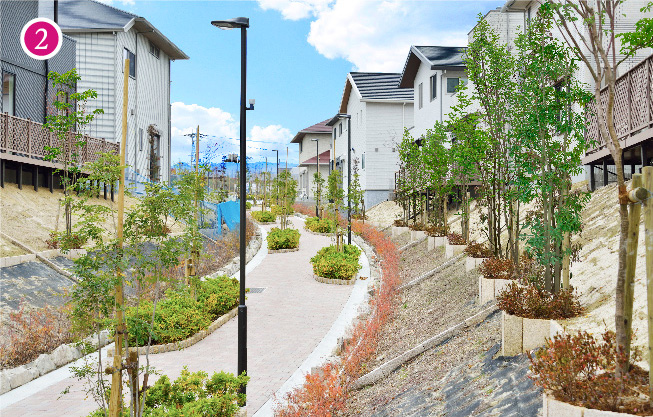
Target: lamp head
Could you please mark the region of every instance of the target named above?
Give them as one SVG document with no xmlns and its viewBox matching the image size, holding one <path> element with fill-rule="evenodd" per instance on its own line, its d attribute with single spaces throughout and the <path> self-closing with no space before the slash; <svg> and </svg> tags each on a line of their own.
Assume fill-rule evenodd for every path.
<svg viewBox="0 0 653 417">
<path fill-rule="evenodd" d="M 219 28 L 224 30 L 228 30 L 236 28 L 249 28 L 249 18 L 243 17 L 239 17 L 225 20 L 212 21 L 211 24 Z"/>
</svg>

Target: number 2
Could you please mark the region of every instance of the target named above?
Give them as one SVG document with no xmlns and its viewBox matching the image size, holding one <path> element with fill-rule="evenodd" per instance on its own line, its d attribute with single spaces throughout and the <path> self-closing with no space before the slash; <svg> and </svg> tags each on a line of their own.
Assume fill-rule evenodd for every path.
<svg viewBox="0 0 653 417">
<path fill-rule="evenodd" d="M 34 47 L 34 49 L 40 49 L 44 50 L 47 49 L 48 45 L 42 45 L 44 41 L 45 41 L 47 37 L 47 33 L 46 29 L 42 28 L 41 28 L 37 30 L 36 33 L 37 34 L 41 32 L 43 33 L 43 37 L 42 39 L 37 46 Z"/>
</svg>

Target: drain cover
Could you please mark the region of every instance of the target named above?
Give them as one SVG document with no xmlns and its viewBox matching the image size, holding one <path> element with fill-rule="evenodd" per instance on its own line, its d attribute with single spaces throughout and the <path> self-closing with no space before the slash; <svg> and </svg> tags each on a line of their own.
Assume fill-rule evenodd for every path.
<svg viewBox="0 0 653 417">
<path fill-rule="evenodd" d="M 267 288 L 261 287 L 252 287 L 254 288 L 249 288 L 249 293 L 261 293 Z"/>
</svg>

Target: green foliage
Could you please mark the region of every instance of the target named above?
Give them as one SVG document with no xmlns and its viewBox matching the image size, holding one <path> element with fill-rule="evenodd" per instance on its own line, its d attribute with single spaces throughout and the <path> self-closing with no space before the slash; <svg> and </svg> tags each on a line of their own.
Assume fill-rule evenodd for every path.
<svg viewBox="0 0 653 417">
<path fill-rule="evenodd" d="M 334 220 L 330 219 L 321 219 L 317 217 L 311 217 L 306 219 L 305 224 L 305 229 L 318 233 L 334 233 L 336 229 L 336 225 Z"/>
<path fill-rule="evenodd" d="M 313 180 L 313 187 L 315 198 L 316 204 L 320 210 L 323 203 L 324 186 L 325 180 L 321 172 L 319 170 L 314 173 Z"/>
<path fill-rule="evenodd" d="M 232 279 L 225 277 L 208 278 L 198 283 L 197 297 L 194 297 L 189 289 L 173 290 L 167 290 L 165 298 L 158 302 L 155 311 L 153 303 L 148 300 L 142 301 L 139 305 L 128 307 L 125 314 L 130 345 L 142 346 L 147 345 L 150 334 L 150 327 L 152 327 L 152 343 L 157 344 L 162 344 L 184 340 L 209 326 L 211 322 L 227 312 L 237 305 L 239 296 L 237 283 Z M 154 315 L 153 327 L 151 321 Z"/>
<path fill-rule="evenodd" d="M 275 215 L 276 216 L 288 215 L 293 213 L 294 211 L 292 207 L 293 206 L 287 207 L 285 207 L 280 205 L 276 205 L 272 204 L 270 208 L 271 213 Z"/>
<path fill-rule="evenodd" d="M 249 210 L 252 208 L 252 203 L 250 201 L 246 201 L 246 209 Z"/>
<path fill-rule="evenodd" d="M 344 244 L 342 252 L 339 252 L 335 245 L 331 245 L 320 249 L 317 253 L 310 261 L 313 266 L 313 270 L 316 275 L 325 278 L 347 280 L 354 278 L 361 266 L 358 262 L 361 252 L 359 248 L 353 245 Z"/>
<path fill-rule="evenodd" d="M 635 31 L 615 34 L 615 38 L 621 38 L 622 43 L 621 54 L 629 57 L 634 55 L 639 50 L 643 48 L 648 48 L 653 46 L 653 18 L 649 17 L 644 17 L 635 23 Z M 653 9 L 653 2 L 649 2 L 648 5 L 641 8 L 639 12 L 648 13 Z"/>
<path fill-rule="evenodd" d="M 267 241 L 268 249 L 270 250 L 291 249 L 299 247 L 299 242 L 300 234 L 298 230 L 289 228 L 282 230 L 278 228 L 272 228 L 266 237 Z"/>
<path fill-rule="evenodd" d="M 360 182 L 359 163 L 359 159 L 357 156 L 353 161 L 352 171 L 353 173 L 351 183 L 348 192 L 347 198 L 351 203 L 351 207 L 353 212 L 362 214 L 364 210 L 364 191 L 361 186 Z"/>
<path fill-rule="evenodd" d="M 252 211 L 251 214 L 254 219 L 259 222 L 265 223 L 272 222 L 276 221 L 276 216 L 273 212 L 267 211 Z"/>
<path fill-rule="evenodd" d="M 239 411 L 239 405 L 244 405 L 246 396 L 238 392 L 240 388 L 245 386 L 250 379 L 245 375 L 236 376 L 226 372 L 214 373 L 210 379 L 207 373 L 202 371 L 191 373 L 185 366 L 179 377 L 172 384 L 167 376 L 163 376 L 146 392 L 144 417 L 232 417 Z"/>
</svg>

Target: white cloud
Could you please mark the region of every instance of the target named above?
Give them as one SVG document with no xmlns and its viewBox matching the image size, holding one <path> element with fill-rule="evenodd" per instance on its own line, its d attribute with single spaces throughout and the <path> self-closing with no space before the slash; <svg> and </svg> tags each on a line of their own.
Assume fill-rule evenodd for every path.
<svg viewBox="0 0 653 417">
<path fill-rule="evenodd" d="M 220 162 L 222 154 L 239 153 L 239 124 L 230 113 L 215 107 L 208 108 L 195 104 L 187 104 L 180 102 L 174 102 L 172 106 L 171 132 L 172 136 L 172 164 L 181 161 L 190 162 L 190 155 L 194 150 L 192 137 L 184 136 L 195 132 L 199 124 L 200 134 L 209 136 L 200 140 L 200 158 L 211 156 L 213 162 Z M 275 155 L 268 149 L 280 149 L 280 156 L 285 152 L 285 148 L 292 138 L 290 130 L 280 125 L 256 126 L 251 128 L 248 140 L 247 154 L 255 161 L 264 160 L 265 156 Z M 290 146 L 290 155 L 296 155 L 296 146 Z"/>
<path fill-rule="evenodd" d="M 112 0 L 98 0 L 99 2 L 114 6 L 117 5 L 114 3 L 120 3 L 124 6 L 130 5 L 131 6 L 135 5 L 135 0 L 120 0 L 116 1 Z"/>
<path fill-rule="evenodd" d="M 479 7 L 469 2 L 411 2 L 399 0 L 311 0 L 302 1 L 281 0 L 258 0 L 262 8 L 279 10 L 286 19 L 294 20 L 312 17 L 308 41 L 321 54 L 330 59 L 343 58 L 352 63 L 356 71 L 398 72 L 402 70 L 410 45 L 466 46 L 468 28 L 454 22 L 462 20 L 460 16 L 473 17 Z"/>
</svg>

